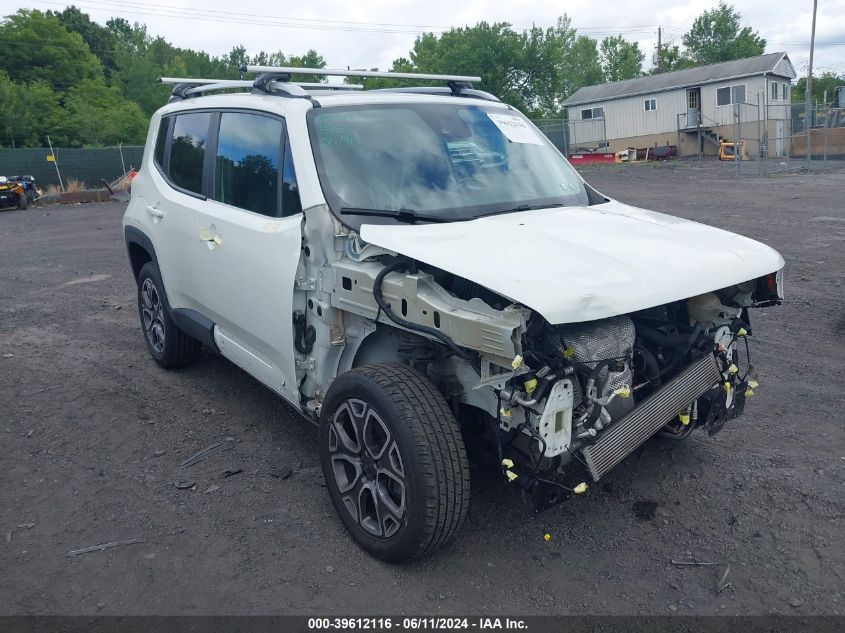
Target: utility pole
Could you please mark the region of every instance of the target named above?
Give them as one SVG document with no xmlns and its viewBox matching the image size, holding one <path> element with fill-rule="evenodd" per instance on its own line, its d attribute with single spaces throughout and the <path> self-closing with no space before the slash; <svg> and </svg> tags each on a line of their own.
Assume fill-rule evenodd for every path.
<svg viewBox="0 0 845 633">
<path fill-rule="evenodd" d="M 809 60 L 805 99 L 805 126 L 807 134 L 806 143 L 806 165 L 809 170 L 811 159 L 811 114 L 810 114 L 812 99 L 812 76 L 814 49 L 816 23 L 817 5 L 817 0 L 813 0 L 813 11 Z"/>
<path fill-rule="evenodd" d="M 661 65 L 662 49 L 662 30 L 660 24 L 658 27 L 657 54 L 656 59 L 656 64 L 658 72 L 662 71 Z"/>
</svg>

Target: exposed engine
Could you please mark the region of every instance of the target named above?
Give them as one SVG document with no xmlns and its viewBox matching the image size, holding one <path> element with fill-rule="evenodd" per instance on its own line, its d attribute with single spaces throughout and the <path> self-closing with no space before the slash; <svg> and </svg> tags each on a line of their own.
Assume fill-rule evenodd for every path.
<svg viewBox="0 0 845 633">
<path fill-rule="evenodd" d="M 599 430 L 613 419 L 621 417 L 635 406 L 632 397 L 616 398 L 630 390 L 633 378 L 632 363 L 635 338 L 635 326 L 628 316 L 618 316 L 599 321 L 575 324 L 550 328 L 544 339 L 544 347 L 570 360 L 576 377 L 574 402 L 576 416 L 574 424 L 577 435 L 594 426 Z"/>
<path fill-rule="evenodd" d="M 751 288 L 735 287 L 630 314 L 590 322 L 553 326 L 545 322 L 530 324 L 525 341 L 525 356 L 515 368 L 515 376 L 500 393 L 503 402 L 499 417 L 500 428 L 510 432 L 509 444 L 527 456 L 535 471 L 566 467 L 580 452 L 596 479 L 656 432 L 675 439 L 685 439 L 695 426 L 705 426 L 711 434 L 720 430 L 726 420 L 741 414 L 746 396 L 756 385 L 756 376 L 747 356 L 745 368 L 740 369 L 737 344 L 750 330 L 746 308 L 752 304 Z M 515 430 L 522 431 L 523 438 L 512 435 Z"/>
</svg>

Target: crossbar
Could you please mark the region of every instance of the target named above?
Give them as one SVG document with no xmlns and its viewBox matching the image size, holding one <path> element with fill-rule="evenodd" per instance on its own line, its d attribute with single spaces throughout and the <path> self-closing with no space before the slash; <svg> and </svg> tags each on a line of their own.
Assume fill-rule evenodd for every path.
<svg viewBox="0 0 845 633">
<path fill-rule="evenodd" d="M 477 76 L 443 75 L 437 74 L 392 72 L 336 69 L 315 68 L 278 67 L 266 66 L 242 65 L 239 71 L 251 73 L 297 74 L 302 75 L 337 76 L 352 77 L 375 78 L 409 79 L 470 83 L 476 83 L 481 82 L 481 78 Z"/>
</svg>

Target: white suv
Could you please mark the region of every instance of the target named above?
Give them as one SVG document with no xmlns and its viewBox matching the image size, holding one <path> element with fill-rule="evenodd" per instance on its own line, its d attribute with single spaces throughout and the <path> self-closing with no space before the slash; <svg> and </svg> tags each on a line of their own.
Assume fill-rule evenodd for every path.
<svg viewBox="0 0 845 633">
<path fill-rule="evenodd" d="M 525 488 L 540 509 L 586 489 L 579 472 L 597 480 L 653 435 L 685 440 L 696 426 L 713 433 L 741 412 L 757 378 L 740 341 L 751 333 L 749 308 L 781 302 L 783 258 L 769 247 L 733 233 L 615 202 L 589 187 L 553 146 L 521 113 L 469 85 L 478 78 L 411 76 L 446 82 L 448 87 L 366 91 L 294 84 L 290 74 L 375 75 L 379 73 L 249 67 L 259 77 L 252 81 L 175 80 L 174 99 L 153 115 L 143 160 L 124 219 L 124 233 L 138 289 L 139 314 L 149 352 L 162 367 L 175 368 L 194 362 L 202 345 L 222 354 L 269 387 L 320 427 L 320 451 L 328 492 L 351 537 L 375 556 L 394 561 L 426 555 L 452 539 L 467 511 L 470 489 L 465 437 L 487 447 L 507 480 Z"/>
</svg>

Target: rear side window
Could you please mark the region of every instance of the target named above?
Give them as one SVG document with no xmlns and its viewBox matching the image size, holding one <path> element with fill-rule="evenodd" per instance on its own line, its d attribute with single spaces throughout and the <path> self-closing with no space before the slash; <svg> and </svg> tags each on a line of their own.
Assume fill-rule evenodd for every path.
<svg viewBox="0 0 845 633">
<path fill-rule="evenodd" d="M 154 160 L 159 167 L 163 168 L 165 164 L 164 159 L 167 140 L 167 136 L 170 119 L 168 118 L 163 118 L 160 123 L 154 153 Z"/>
<path fill-rule="evenodd" d="M 283 215 L 288 216 L 300 213 L 302 209 L 289 142 L 285 142 L 283 181 Z"/>
<path fill-rule="evenodd" d="M 255 114 L 236 112 L 223 112 L 221 116 L 215 164 L 215 184 L 214 199 L 226 204 L 272 217 L 279 216 L 279 169 L 282 158 L 282 149 L 284 125 L 280 120 Z"/>
<path fill-rule="evenodd" d="M 203 165 L 211 118 L 211 112 L 196 112 L 177 115 L 174 122 L 171 142 L 168 175 L 175 185 L 190 192 L 201 194 L 203 179 Z"/>
</svg>

